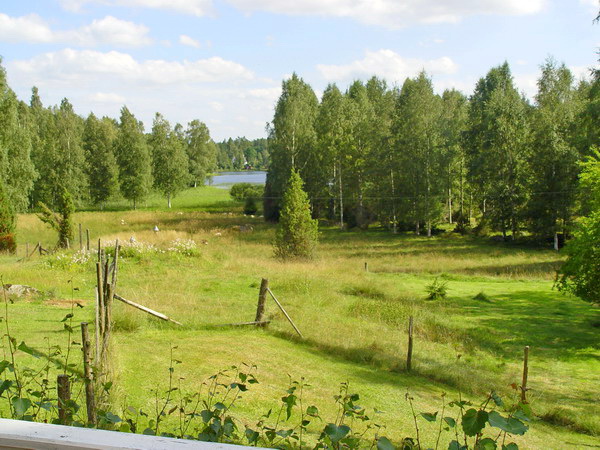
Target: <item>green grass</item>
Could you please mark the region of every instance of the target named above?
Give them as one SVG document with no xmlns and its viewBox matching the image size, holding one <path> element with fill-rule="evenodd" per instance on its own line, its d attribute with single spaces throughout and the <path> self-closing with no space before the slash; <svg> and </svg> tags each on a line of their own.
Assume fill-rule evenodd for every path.
<svg viewBox="0 0 600 450">
<path fill-rule="evenodd" d="M 119 304 L 115 306 L 115 342 L 118 402 L 152 408 L 154 400 L 149 390 L 166 384 L 171 346 L 176 346 L 177 371 L 191 387 L 218 370 L 240 362 L 258 365 L 259 385 L 254 386 L 237 406 L 237 413 L 251 424 L 278 402 L 288 382 L 287 374 L 308 379 L 310 401 L 322 406 L 324 416 L 333 415 L 333 397 L 340 382 L 348 380 L 361 397 L 362 404 L 385 411 L 377 419 L 388 426 L 387 435 L 397 440 L 414 433 L 404 395 L 409 388 L 420 411 L 434 411 L 440 407 L 442 391 L 453 399 L 459 392 L 479 401 L 493 388 L 505 396 L 511 395 L 510 383 L 519 383 L 523 346 L 530 345 L 530 397 L 534 411 L 540 418 L 518 442 L 528 448 L 558 448 L 597 445 L 600 432 L 600 409 L 597 391 L 600 380 L 600 313 L 596 307 L 552 290 L 553 270 L 560 264 L 561 256 L 549 250 L 529 249 L 447 234 L 428 239 L 405 234 L 393 236 L 382 230 L 340 232 L 332 228 L 322 228 L 317 260 L 282 264 L 271 255 L 274 227 L 257 218 L 241 216 L 241 204 L 231 201 L 226 190 L 206 187 L 187 190 L 174 200 L 172 210 L 167 210 L 164 199 L 155 196 L 139 211 L 122 210 L 123 205 L 112 205 L 107 212 L 89 211 L 76 213 L 75 221 L 90 229 L 93 241 L 136 238 L 166 249 L 175 238 L 193 238 L 200 246 L 200 257 L 186 257 L 163 254 L 121 260 L 119 294 L 162 312 L 184 323 L 182 330 Z M 48 293 L 45 300 L 9 304 L 15 336 L 43 349 L 48 339 L 65 343 L 66 336 L 59 321 L 71 308 L 62 300 L 77 299 L 86 307 L 75 309 L 76 321 L 91 320 L 94 279 L 93 263 L 70 269 L 48 268 L 49 256 L 18 263 L 16 257 L 0 256 L 0 272 L 5 283 L 29 284 Z M 306 338 L 301 341 L 272 302 L 268 302 L 267 315 L 272 321 L 267 330 L 218 328 L 213 325 L 254 320 L 260 278 L 265 277 Z M 41 242 L 49 248 L 56 238 L 34 215 L 19 216 L 18 237 L 20 257 L 24 252 L 24 242 Z M 414 372 L 404 372 L 408 317 L 413 315 L 415 324 Z M 426 287 L 436 278 L 447 282 L 448 294 L 444 300 L 426 301 Z M 250 223 L 255 231 L 242 234 L 233 227 Z M 426 436 L 435 432 L 424 425 Z M 153 233 L 154 224 L 162 231 Z"/>
</svg>

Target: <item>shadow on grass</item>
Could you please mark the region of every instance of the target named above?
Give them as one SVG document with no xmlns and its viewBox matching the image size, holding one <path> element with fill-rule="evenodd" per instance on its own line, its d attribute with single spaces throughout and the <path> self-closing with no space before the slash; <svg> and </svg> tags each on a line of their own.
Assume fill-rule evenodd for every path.
<svg viewBox="0 0 600 450">
<path fill-rule="evenodd" d="M 581 300 L 571 297 L 557 298 L 555 292 L 534 291 L 529 290 L 513 292 L 489 297 L 491 302 L 480 303 L 470 300 L 465 300 L 465 304 L 471 307 L 462 311 L 466 318 L 472 315 L 472 320 L 476 321 L 477 327 L 467 329 L 467 333 L 471 336 L 473 345 L 487 352 L 491 348 L 505 357 L 513 355 L 527 345 L 531 347 L 537 358 L 550 359 L 589 358 L 600 360 L 600 355 L 590 353 L 584 357 L 577 351 L 585 349 L 600 350 L 600 338 L 594 324 L 600 315 L 600 310 Z"/>
</svg>

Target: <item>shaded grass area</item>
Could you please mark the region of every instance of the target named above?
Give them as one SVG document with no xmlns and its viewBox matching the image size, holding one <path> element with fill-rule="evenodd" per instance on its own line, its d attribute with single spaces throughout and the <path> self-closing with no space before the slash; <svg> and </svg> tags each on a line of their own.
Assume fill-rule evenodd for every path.
<svg viewBox="0 0 600 450">
<path fill-rule="evenodd" d="M 284 391 L 288 372 L 297 378 L 304 376 L 312 383 L 316 403 L 328 403 L 339 382 L 349 380 L 370 406 L 385 410 L 391 437 L 400 438 L 412 433 L 403 397 L 409 387 L 423 410 L 433 411 L 440 406 L 439 395 L 444 391 L 455 395 L 459 389 L 473 398 L 482 398 L 490 388 L 511 396 L 510 383 L 519 382 L 523 345 L 531 345 L 530 394 L 535 412 L 552 427 L 538 421 L 520 442 L 531 448 L 560 448 L 565 442 L 590 445 L 597 441 L 580 433 L 600 435 L 600 411 L 597 388 L 600 381 L 599 308 L 552 290 L 553 270 L 562 258 L 550 250 L 520 248 L 480 239 L 441 235 L 430 239 L 404 234 L 394 236 L 381 230 L 340 232 L 330 228 L 323 229 L 317 261 L 282 264 L 271 256 L 274 228 L 260 219 L 240 216 L 240 204 L 227 200 L 227 191 L 210 188 L 197 188 L 185 192 L 170 210 L 79 212 L 74 219 L 104 241 L 135 239 L 165 248 L 176 238 L 192 238 L 199 243 L 201 256 L 196 258 L 159 254 L 121 260 L 119 294 L 157 310 L 185 323 L 182 331 L 120 304 L 115 305 L 115 335 L 121 400 L 150 406 L 148 391 L 165 382 L 170 346 L 176 344 L 186 379 L 194 384 L 221 368 L 243 361 L 259 365 L 262 384 L 239 406 L 242 417 L 257 419 Z M 64 338 L 57 323 L 66 306 L 53 300 L 72 298 L 71 283 L 80 289 L 76 294 L 82 301 L 93 299 L 94 263 L 71 268 L 48 268 L 47 257 L 37 258 L 17 264 L 15 257 L 0 257 L 0 271 L 5 282 L 29 284 L 47 292 L 45 300 L 12 305 L 21 309 L 17 332 L 40 347 L 47 335 Z M 215 328 L 211 325 L 253 320 L 260 277 L 268 277 L 272 288 L 307 338 L 301 343 L 274 304 L 268 303 L 267 318 L 273 321 L 267 330 Z M 19 217 L 19 244 L 56 239 L 32 214 Z M 412 315 L 415 321 L 414 373 L 404 373 L 407 320 Z M 425 287 L 438 277 L 448 282 L 448 298 L 436 301 L 425 300 Z M 77 319 L 91 320 L 89 306 L 77 310 Z M 252 233 L 240 233 L 235 226 L 251 223 Z M 162 231 L 153 233 L 154 224 Z"/>
</svg>

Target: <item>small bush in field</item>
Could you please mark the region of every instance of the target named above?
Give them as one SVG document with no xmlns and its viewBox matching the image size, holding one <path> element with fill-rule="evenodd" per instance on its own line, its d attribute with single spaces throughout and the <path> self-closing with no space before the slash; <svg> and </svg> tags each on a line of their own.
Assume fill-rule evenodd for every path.
<svg viewBox="0 0 600 450">
<path fill-rule="evenodd" d="M 441 282 L 436 278 L 430 285 L 426 286 L 426 291 L 428 295 L 426 299 L 433 300 L 444 299 L 447 295 L 447 282 Z"/>
</svg>

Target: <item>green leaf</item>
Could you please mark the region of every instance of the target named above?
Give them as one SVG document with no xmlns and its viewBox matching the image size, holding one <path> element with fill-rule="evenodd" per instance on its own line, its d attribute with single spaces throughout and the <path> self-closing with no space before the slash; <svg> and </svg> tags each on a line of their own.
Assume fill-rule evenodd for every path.
<svg viewBox="0 0 600 450">
<path fill-rule="evenodd" d="M 495 450 L 497 449 L 497 445 L 495 441 L 493 439 L 489 438 L 485 438 L 478 442 L 479 443 L 475 446 L 475 450 Z"/>
<path fill-rule="evenodd" d="M 395 450 L 395 448 L 388 438 L 384 437 L 380 437 L 377 441 L 377 449 L 380 450 Z"/>
<path fill-rule="evenodd" d="M 350 428 L 346 425 L 338 426 L 332 423 L 330 423 L 324 428 L 324 432 L 331 440 L 335 444 L 341 440 L 350 432 Z"/>
<path fill-rule="evenodd" d="M 61 322 L 65 322 L 69 319 L 73 317 L 73 314 L 71 313 L 67 314 L 61 321 Z"/>
<path fill-rule="evenodd" d="M 105 418 L 108 423 L 115 424 L 121 422 L 122 420 L 120 417 L 109 412 L 107 412 L 105 416 Z"/>
<path fill-rule="evenodd" d="M 306 411 L 306 414 L 312 417 L 317 417 L 319 416 L 319 412 L 317 407 L 315 406 L 309 406 Z"/>
<path fill-rule="evenodd" d="M 448 426 L 452 428 L 456 426 L 456 420 L 451 417 L 444 417 L 443 419 L 448 425 Z"/>
<path fill-rule="evenodd" d="M 437 417 L 438 412 L 437 411 L 434 413 L 421 413 L 421 416 L 426 420 L 429 422 L 435 422 Z"/>
<path fill-rule="evenodd" d="M 522 435 L 528 430 L 528 426 L 526 425 L 518 419 L 514 418 L 506 418 L 502 416 L 496 411 L 489 412 L 488 421 L 491 426 L 498 428 L 510 434 L 518 435 Z"/>
<path fill-rule="evenodd" d="M 502 446 L 502 450 L 518 450 L 519 448 L 517 444 L 515 443 L 510 443 L 506 445 L 504 445 Z"/>
<path fill-rule="evenodd" d="M 502 407 L 504 406 L 504 404 L 501 398 L 494 392 L 491 395 L 492 398 L 494 402 L 497 406 Z"/>
<path fill-rule="evenodd" d="M 467 447 L 460 444 L 458 441 L 454 440 L 449 443 L 448 450 L 467 450 Z"/>
<path fill-rule="evenodd" d="M 15 415 L 19 418 L 23 417 L 28 409 L 32 406 L 32 402 L 29 399 L 25 398 L 16 398 L 16 397 L 11 400 L 11 402 L 15 412 Z"/>
<path fill-rule="evenodd" d="M 293 406 L 296 405 L 296 401 L 297 397 L 293 394 L 292 394 L 282 397 L 282 401 L 286 404 L 286 411 L 287 421 L 291 417 Z"/>
<path fill-rule="evenodd" d="M 259 433 L 251 429 L 247 428 L 245 431 L 245 436 L 248 442 L 248 443 L 253 444 L 257 442 L 259 437 Z"/>
<path fill-rule="evenodd" d="M 218 410 L 225 410 L 226 408 L 226 407 L 223 403 L 219 402 L 217 402 L 214 406 L 215 409 Z"/>
<path fill-rule="evenodd" d="M 211 411 L 207 410 L 202 410 L 200 413 L 201 416 L 204 423 L 208 423 L 212 418 L 213 417 L 213 413 Z"/>
<path fill-rule="evenodd" d="M 131 428 L 129 423 L 125 422 L 123 422 L 119 427 L 119 432 L 131 433 Z"/>
<path fill-rule="evenodd" d="M 0 396 L 8 389 L 11 387 L 13 382 L 10 380 L 4 380 L 0 386 Z"/>
<path fill-rule="evenodd" d="M 463 430 L 467 436 L 475 436 L 482 431 L 485 426 L 488 419 L 488 412 L 481 410 L 476 410 L 472 408 L 467 410 L 462 419 L 462 426 Z"/>
<path fill-rule="evenodd" d="M 32 348 L 27 346 L 24 341 L 22 341 L 17 348 L 19 350 L 32 356 L 36 358 L 39 358 L 39 352 Z"/>
<path fill-rule="evenodd" d="M 4 360 L 0 362 L 0 376 L 4 371 L 4 370 L 10 366 L 11 366 L 11 363 L 9 361 L 5 360 Z"/>
</svg>

